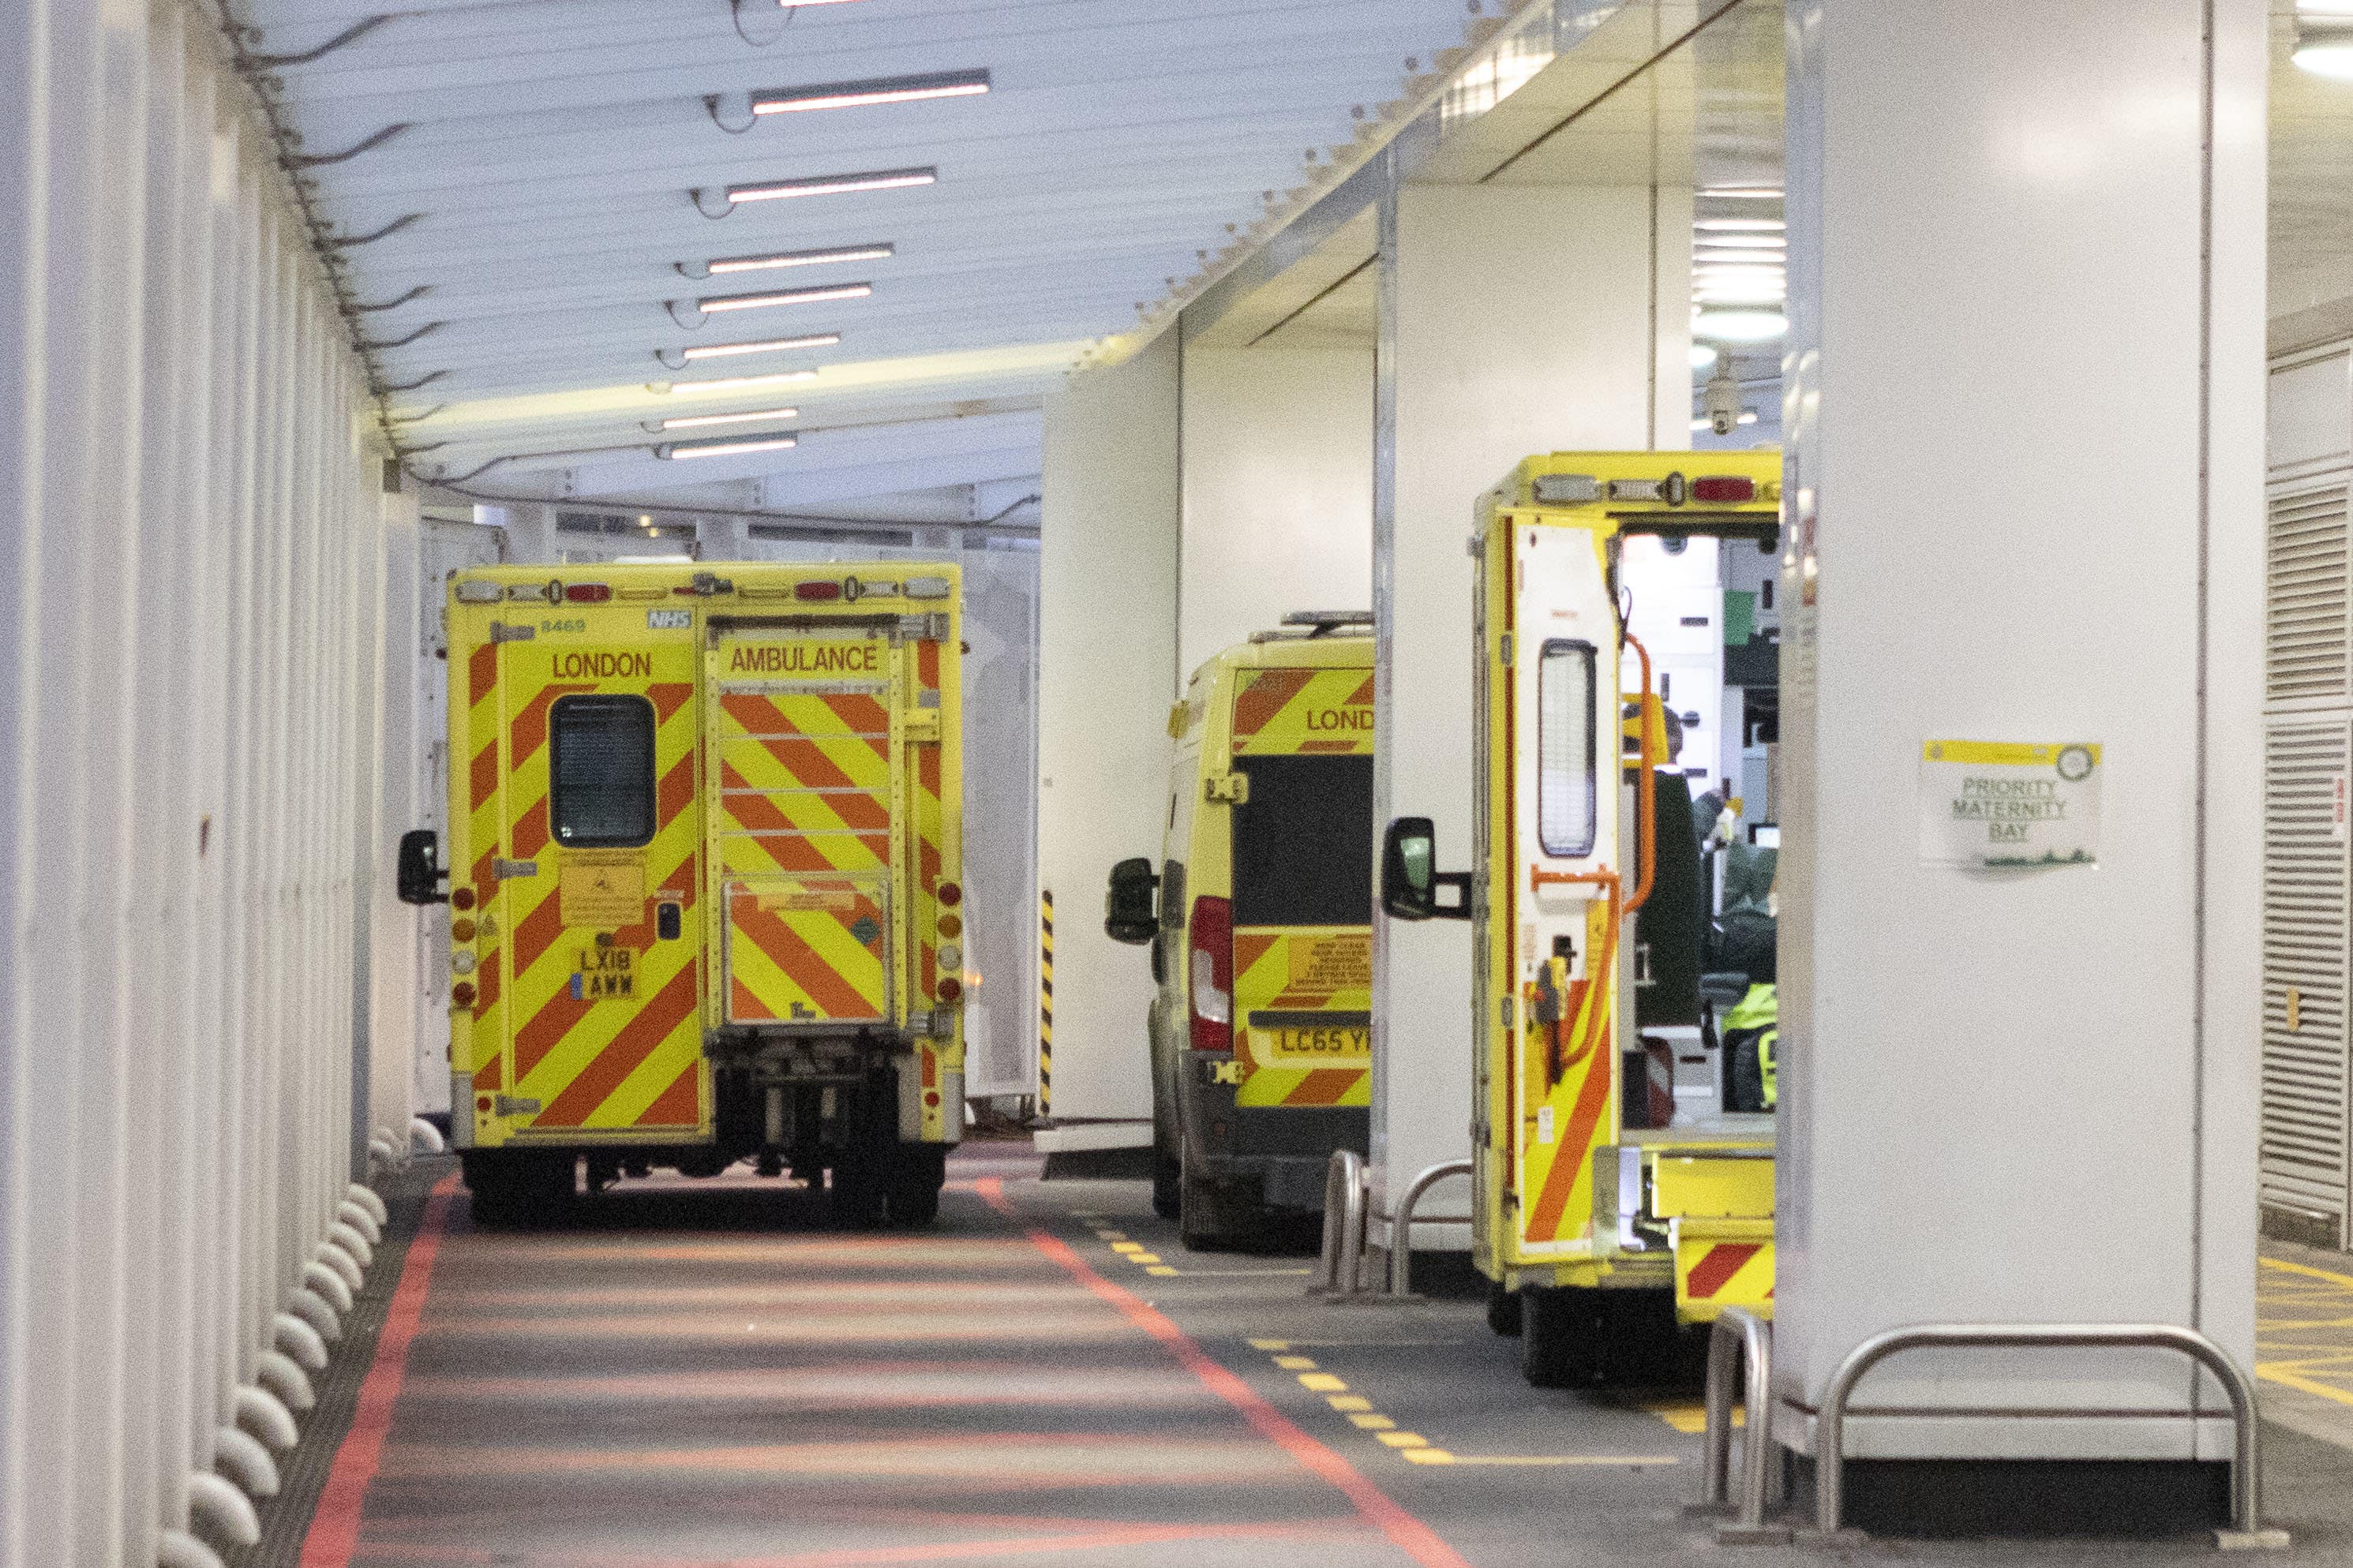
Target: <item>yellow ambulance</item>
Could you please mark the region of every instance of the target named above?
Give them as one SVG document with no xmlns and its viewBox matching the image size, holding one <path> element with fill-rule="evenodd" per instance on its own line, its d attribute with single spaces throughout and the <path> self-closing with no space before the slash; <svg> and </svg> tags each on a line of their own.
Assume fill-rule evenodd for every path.
<svg viewBox="0 0 2353 1568">
<path fill-rule="evenodd" d="M 1482 503 L 1476 543 L 1482 575 L 1474 658 L 1479 716 L 1474 872 L 1437 872 L 1429 819 L 1398 818 L 1383 844 L 1382 903 L 1395 919 L 1471 918 L 1482 984 L 1474 1003 L 1473 1262 L 1495 1287 L 1494 1326 L 1522 1334 L 1524 1373 L 1538 1386 L 1644 1380 L 1691 1347 L 1676 1331 L 1736 1305 L 1769 1315 L 1773 1283 L 1773 1117 L 1765 1113 L 1675 1111 L 1653 1127 L 1641 1079 L 1646 947 L 1669 937 L 1641 923 L 1659 868 L 1653 772 L 1665 759 L 1663 719 L 1645 649 L 1626 632 L 1620 546 L 1629 535 L 1776 540 L 1779 525 L 1780 458 L 1776 450 L 1738 452 L 1575 452 L 1531 458 Z"/>
<path fill-rule="evenodd" d="M 495 1224 L 535 1217 L 571 1201 L 584 1163 L 589 1190 L 657 1165 L 712 1176 L 744 1159 L 828 1186 L 834 1210 L 851 1225 L 928 1223 L 963 1120 L 963 896 L 960 882 L 959 577 L 955 566 L 733 564 L 469 569 L 447 584 L 451 798 L 446 860 L 428 829 L 404 836 L 400 893 L 412 902 L 448 900 L 452 1128 L 477 1217 Z"/>
<path fill-rule="evenodd" d="M 1303 612 L 1203 663 L 1169 718 L 1175 749 L 1161 860 L 1126 859 L 1112 870 L 1105 930 L 1117 940 L 1150 946 L 1158 991 L 1147 1022 L 1155 1087 L 1155 1202 L 1195 1249 L 1242 1246 L 1261 1238 L 1279 1217 L 1319 1211 L 1329 1155 L 1338 1147 L 1365 1152 L 1369 1133 L 1374 694 L 1368 613 Z"/>
</svg>

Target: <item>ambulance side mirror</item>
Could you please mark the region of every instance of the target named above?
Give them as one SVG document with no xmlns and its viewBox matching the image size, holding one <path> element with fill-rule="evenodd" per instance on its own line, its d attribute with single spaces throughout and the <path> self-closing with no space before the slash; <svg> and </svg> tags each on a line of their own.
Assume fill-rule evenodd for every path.
<svg viewBox="0 0 2353 1568">
<path fill-rule="evenodd" d="M 416 829 L 404 833 L 399 842 L 396 867 L 396 894 L 401 902 L 415 905 L 427 905 L 448 901 L 439 886 L 443 875 L 438 864 L 438 836 L 432 829 Z"/>
<path fill-rule="evenodd" d="M 1393 820 L 1386 831 L 1381 863 L 1381 900 L 1384 910 L 1394 920 L 1470 919 L 1471 876 L 1467 873 L 1444 873 L 1437 870 L 1433 823 L 1427 817 L 1403 817 Z M 1441 903 L 1439 895 L 1441 889 L 1451 889 L 1459 895 L 1455 902 Z"/>
<path fill-rule="evenodd" d="M 1132 946 L 1152 942 L 1160 928 L 1155 900 L 1158 879 L 1148 858 L 1134 858 L 1116 863 L 1111 871 L 1105 903 L 1104 931 L 1113 940 Z"/>
</svg>

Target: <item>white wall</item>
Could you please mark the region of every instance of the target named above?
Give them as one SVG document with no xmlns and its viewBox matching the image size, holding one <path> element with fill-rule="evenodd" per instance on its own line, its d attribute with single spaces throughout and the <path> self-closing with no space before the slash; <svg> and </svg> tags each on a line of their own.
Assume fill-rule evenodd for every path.
<svg viewBox="0 0 2353 1568">
<path fill-rule="evenodd" d="M 1394 507 L 1376 513 L 1375 595 L 1380 645 L 1377 674 L 1382 742 L 1377 773 L 1376 820 L 1419 815 L 1434 818 L 1442 868 L 1472 867 L 1475 564 L 1467 552 L 1477 500 L 1529 455 L 1556 449 L 1682 447 L 1688 440 L 1688 194 L 1664 198 L 1655 268 L 1648 188 L 1408 187 L 1398 197 L 1394 272 L 1384 277 L 1395 342 Z M 1472 952 L 1467 922 L 1392 922 L 1377 912 L 1372 1157 L 1378 1206 L 1428 1164 L 1470 1156 Z M 1466 1246 L 1464 1227 L 1416 1227 L 1430 1246 Z"/>
<path fill-rule="evenodd" d="M 1793 9 L 1789 121 L 1791 540 L 1783 587 L 1780 1159 L 1775 1382 L 1784 1402 L 1810 1404 L 1847 1351 L 1873 1331 L 1918 1321 L 2158 1321 L 2198 1326 L 2253 1362 L 2262 557 L 2265 15 L 2261 0 L 2218 0 L 2213 15 L 2215 154 L 2201 166 L 2200 10 L 2117 0 L 1997 11 L 1912 0 L 1817 0 Z M 1918 862 L 1920 743 L 1934 738 L 2099 741 L 2106 770 L 2097 868 L 1977 873 Z M 2179 1410 L 2190 1381 L 2177 1357 L 2069 1354 L 1907 1355 L 1863 1384 L 1868 1405 Z M 1870 1454 L 2186 1457 L 2189 1423 L 2154 1416 L 1989 1422 L 1925 1418 L 1859 1423 L 1850 1451 Z M 1805 1419 L 1776 1420 L 1777 1436 L 1808 1442 Z M 2227 1451 L 2211 1423 L 2204 1456 Z"/>
<path fill-rule="evenodd" d="M 12 9 L 10 47 L 0 51 L 0 1561 L 5 1568 L 133 1568 L 155 1561 L 160 1530 L 186 1526 L 192 1476 L 210 1472 L 216 1441 L 351 1183 L 364 913 L 370 907 L 381 506 L 361 373 L 242 87 L 216 58 L 217 30 L 189 7 L 111 0 L 31 0 Z"/>
<path fill-rule="evenodd" d="M 1186 677 L 1208 657 L 1297 610 L 1370 608 L 1374 353 L 1364 350 L 1191 349 L 1184 353 L 1182 430 L 1183 498 L 1178 672 Z"/>
<path fill-rule="evenodd" d="M 1057 915 L 1053 1006 L 1052 1112 L 1057 1119 L 1149 1119 L 1152 1089 L 1145 1022 L 1154 987 L 1144 950 L 1112 942 L 1100 929 L 1108 869 L 1122 858 L 1156 855 L 1164 823 L 1168 753 L 1166 718 L 1178 689 L 1176 602 L 1178 504 L 1178 344 L 1166 334 L 1120 366 L 1079 374 L 1050 394 L 1046 408 L 1039 663 L 1039 850 L 1041 889 L 1054 893 Z"/>
</svg>

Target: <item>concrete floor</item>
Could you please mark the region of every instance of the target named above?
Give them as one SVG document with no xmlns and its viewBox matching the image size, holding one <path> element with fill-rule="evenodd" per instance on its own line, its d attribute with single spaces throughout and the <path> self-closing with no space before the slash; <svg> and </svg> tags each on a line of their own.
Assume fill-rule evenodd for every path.
<svg viewBox="0 0 2353 1568">
<path fill-rule="evenodd" d="M 958 1157 L 937 1231 L 867 1236 L 828 1230 L 817 1195 L 760 1182 L 637 1182 L 606 1195 L 577 1226 L 531 1234 L 475 1233 L 452 1180 L 430 1205 L 301 1563 L 306 1568 L 495 1564 L 522 1568 L 854 1568 L 904 1563 L 1233 1566 L 1490 1565 L 1877 1559 L 1974 1563 L 2189 1560 L 2211 1552 L 2204 1542 L 1894 1543 L 1726 1550 L 1679 1512 L 1698 1488 L 1698 1405 L 1690 1394 L 1614 1399 L 1528 1388 L 1470 1296 L 1407 1304 L 1328 1304 L 1306 1295 L 1308 1258 L 1187 1255 L 1136 1182 L 1039 1182 L 1025 1145 L 978 1144 Z M 2266 1392 L 2327 1407 L 2353 1443 L 2353 1278 L 2284 1256 L 2266 1267 L 2266 1372 L 2344 1389 L 2341 1400 L 2275 1381 Z M 2325 1421 L 2269 1427 L 2271 1511 L 2295 1533 L 2298 1560 L 2353 1563 L 2353 1453 L 2319 1438 Z"/>
</svg>

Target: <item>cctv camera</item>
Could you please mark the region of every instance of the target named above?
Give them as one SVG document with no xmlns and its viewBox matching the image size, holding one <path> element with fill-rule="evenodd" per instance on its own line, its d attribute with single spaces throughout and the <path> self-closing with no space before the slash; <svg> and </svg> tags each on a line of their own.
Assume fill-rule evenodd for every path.
<svg viewBox="0 0 2353 1568">
<path fill-rule="evenodd" d="M 1720 437 L 1731 434 L 1738 425 L 1742 408 L 1739 384 L 1727 371 L 1721 369 L 1704 384 L 1702 401 L 1704 413 L 1713 432 Z"/>
</svg>

